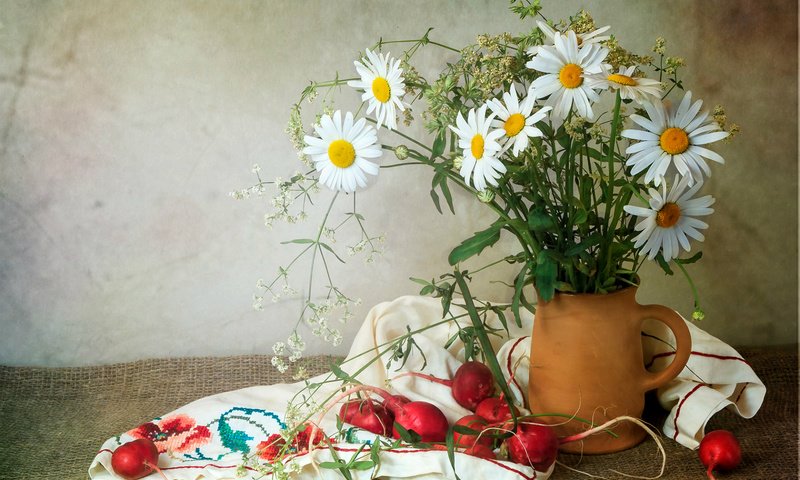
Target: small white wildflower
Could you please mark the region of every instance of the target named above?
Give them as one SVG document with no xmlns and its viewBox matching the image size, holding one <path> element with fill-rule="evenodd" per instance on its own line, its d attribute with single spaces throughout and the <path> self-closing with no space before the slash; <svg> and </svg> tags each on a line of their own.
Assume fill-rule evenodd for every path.
<svg viewBox="0 0 800 480">
<path fill-rule="evenodd" d="M 279 341 L 274 344 L 272 348 L 275 355 L 283 355 L 285 351 L 286 346 L 283 342 Z"/>
<path fill-rule="evenodd" d="M 286 466 L 287 470 L 290 474 L 299 474 L 302 468 L 299 463 L 298 463 L 294 461 L 290 461 Z"/>
<path fill-rule="evenodd" d="M 263 296 L 253 295 L 253 302 L 252 306 L 254 310 L 258 311 L 262 311 L 264 309 L 263 304 Z"/>
<path fill-rule="evenodd" d="M 266 283 L 264 279 L 262 278 L 256 281 L 256 288 L 263 289 L 264 289 L 268 288 Z"/>
<path fill-rule="evenodd" d="M 307 370 L 304 366 L 298 366 L 296 373 L 292 376 L 293 380 L 298 381 L 304 380 L 308 378 L 309 378 L 309 374 Z"/>
<path fill-rule="evenodd" d="M 288 369 L 288 367 L 285 363 L 282 357 L 278 356 L 273 356 L 271 360 L 271 364 L 281 373 L 285 373 Z"/>
<path fill-rule="evenodd" d="M 299 333 L 295 330 L 291 334 L 288 339 L 288 343 L 289 347 L 293 350 L 304 350 L 306 346 L 301 337 Z"/>
</svg>

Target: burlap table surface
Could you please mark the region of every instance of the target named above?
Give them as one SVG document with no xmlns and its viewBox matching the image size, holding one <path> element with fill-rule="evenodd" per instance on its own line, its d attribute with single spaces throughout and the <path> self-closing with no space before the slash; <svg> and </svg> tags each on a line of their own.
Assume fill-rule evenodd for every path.
<svg viewBox="0 0 800 480">
<path fill-rule="evenodd" d="M 292 381 L 293 370 L 281 375 L 270 364 L 270 357 L 254 355 L 240 357 L 161 359 L 94 367 L 58 368 L 0 367 L 0 479 L 85 479 L 90 462 L 104 440 L 204 396 L 250 386 Z M 744 453 L 743 464 L 734 472 L 718 475 L 718 479 L 798 479 L 798 367 L 797 346 L 777 348 L 742 348 L 738 349 L 767 386 L 767 396 L 761 411 L 752 419 L 747 420 L 727 412 L 716 415 L 709 424 L 710 429 L 724 428 L 733 431 L 741 441 Z M 618 454 L 598 456 L 560 456 L 561 463 L 608 478 L 624 478 L 609 469 L 645 476 L 657 473 L 660 458 L 652 441 L 647 441 L 638 447 Z M 665 479 L 701 479 L 706 477 L 695 453 L 668 439 L 663 439 L 668 458 Z M 313 375 L 327 371 L 332 357 L 308 357 L 309 373 Z M 666 415 L 652 401 L 645 417 L 658 426 Z M 589 478 L 559 465 L 552 479 Z"/>
</svg>

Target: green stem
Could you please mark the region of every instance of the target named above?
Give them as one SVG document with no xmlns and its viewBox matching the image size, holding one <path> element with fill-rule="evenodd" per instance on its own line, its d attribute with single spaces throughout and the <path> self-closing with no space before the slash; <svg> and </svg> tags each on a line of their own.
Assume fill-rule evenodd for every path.
<svg viewBox="0 0 800 480">
<path fill-rule="evenodd" d="M 607 222 L 606 227 L 606 264 L 604 268 L 605 275 L 599 275 L 597 278 L 597 286 L 600 287 L 602 283 L 611 273 L 613 256 L 612 253 L 612 245 L 616 223 L 616 219 L 612 222 L 610 221 L 612 214 L 612 207 L 615 177 L 614 166 L 616 151 L 617 133 L 620 121 L 621 97 L 620 91 L 617 90 L 615 100 L 614 113 L 611 125 L 611 130 L 609 138 L 607 162 L 609 171 L 608 173 L 606 199 L 606 208 L 605 217 Z"/>
<path fill-rule="evenodd" d="M 464 277 L 462 273 L 456 269 L 454 272 L 455 279 L 465 302 L 466 309 L 481 345 L 485 360 L 495 376 L 495 380 L 506 398 L 510 401 L 514 398 L 503 374 L 490 340 L 486 332 L 485 328 L 478 315 L 470 292 Z M 510 408 L 514 427 L 516 427 L 518 419 L 514 408 Z"/>
<path fill-rule="evenodd" d="M 679 268 L 689 284 L 692 291 L 693 296 L 694 300 L 694 305 L 695 309 L 699 309 L 700 305 L 699 294 L 695 284 L 692 279 L 688 272 L 684 266 L 684 265 L 678 262 L 672 262 Z"/>
<path fill-rule="evenodd" d="M 306 303 L 303 308 L 299 319 L 295 327 L 302 321 L 302 316 L 308 308 L 308 306 L 311 300 L 314 272 L 314 268 L 318 250 L 322 256 L 322 250 L 319 244 L 324 229 L 333 206 L 339 194 L 337 191 L 332 199 L 324 216 L 315 240 L 313 244 L 315 248 L 312 257 L 310 268 L 308 284 L 308 292 L 306 298 Z"/>
<path fill-rule="evenodd" d="M 399 40 L 381 41 L 380 45 L 392 44 L 401 43 L 410 43 L 429 44 L 434 45 L 460 54 L 460 50 L 438 42 L 432 41 L 424 37 L 420 39 L 408 40 Z"/>
<path fill-rule="evenodd" d="M 432 152 L 431 148 L 415 139 L 401 132 L 394 130 L 393 133 L 405 139 L 430 152 Z M 374 124 L 377 124 L 377 120 L 367 117 L 366 120 Z"/>
</svg>

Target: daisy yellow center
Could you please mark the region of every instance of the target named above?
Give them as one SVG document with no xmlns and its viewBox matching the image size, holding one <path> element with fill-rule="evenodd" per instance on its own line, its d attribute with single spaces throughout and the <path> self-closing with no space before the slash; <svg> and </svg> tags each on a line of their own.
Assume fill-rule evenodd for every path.
<svg viewBox="0 0 800 480">
<path fill-rule="evenodd" d="M 479 133 L 472 138 L 471 143 L 471 152 L 473 156 L 476 160 L 480 160 L 484 154 L 484 139 Z"/>
<path fill-rule="evenodd" d="M 583 82 L 583 78 L 582 76 L 583 70 L 578 64 L 570 63 L 561 68 L 559 75 L 559 79 L 562 85 L 567 88 L 578 88 Z"/>
<path fill-rule="evenodd" d="M 388 82 L 385 78 L 381 77 L 376 77 L 372 83 L 372 92 L 374 96 L 378 101 L 382 103 L 386 103 L 390 98 L 391 90 L 390 86 Z"/>
<path fill-rule="evenodd" d="M 683 129 L 673 127 L 665 130 L 660 137 L 660 147 L 666 152 L 672 155 L 680 154 L 686 151 L 689 146 L 689 141 L 688 136 Z"/>
<path fill-rule="evenodd" d="M 625 86 L 636 86 L 638 85 L 637 81 L 633 78 L 629 76 L 622 74 L 616 73 L 608 76 L 607 80 L 614 83 Z"/>
<path fill-rule="evenodd" d="M 519 113 L 515 113 L 511 114 L 505 122 L 503 127 L 505 131 L 507 136 L 511 137 L 515 136 L 522 130 L 525 125 L 525 117 Z"/>
<path fill-rule="evenodd" d="M 659 210 L 656 216 L 656 224 L 660 227 L 665 228 L 669 228 L 675 225 L 679 220 L 681 216 L 681 212 L 680 208 L 676 203 L 668 202 Z"/>
<path fill-rule="evenodd" d="M 341 138 L 330 143 L 328 150 L 328 155 L 332 163 L 339 168 L 346 168 L 352 165 L 355 160 L 355 149 L 351 143 Z"/>
</svg>

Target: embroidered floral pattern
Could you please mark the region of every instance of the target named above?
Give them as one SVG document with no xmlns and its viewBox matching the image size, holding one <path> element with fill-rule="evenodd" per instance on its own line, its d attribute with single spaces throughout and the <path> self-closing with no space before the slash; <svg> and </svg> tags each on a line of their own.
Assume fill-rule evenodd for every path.
<svg viewBox="0 0 800 480">
<path fill-rule="evenodd" d="M 256 448 L 257 453 L 260 458 L 271 462 L 283 453 L 303 453 L 308 451 L 310 442 L 317 447 L 326 440 L 323 430 L 317 429 L 312 439 L 312 430 L 315 428 L 310 424 L 306 424 L 305 429 L 299 432 L 294 438 L 290 446 L 286 449 L 286 441 L 278 434 L 271 434 L 266 440 L 259 443 Z M 335 442 L 335 439 L 331 438 L 329 442 Z"/>
<path fill-rule="evenodd" d="M 279 456 L 282 449 L 285 445 L 285 440 L 278 434 L 271 434 L 266 440 L 261 442 L 257 445 L 256 449 L 260 458 L 271 462 L 277 457 Z"/>
<path fill-rule="evenodd" d="M 209 442 L 211 438 L 211 433 L 207 426 L 197 425 L 195 420 L 184 414 L 176 414 L 162 419 L 157 422 L 150 422 L 143 424 L 127 433 L 135 438 L 148 438 L 154 442 L 160 453 L 169 452 L 180 453 L 190 451 Z"/>
</svg>

